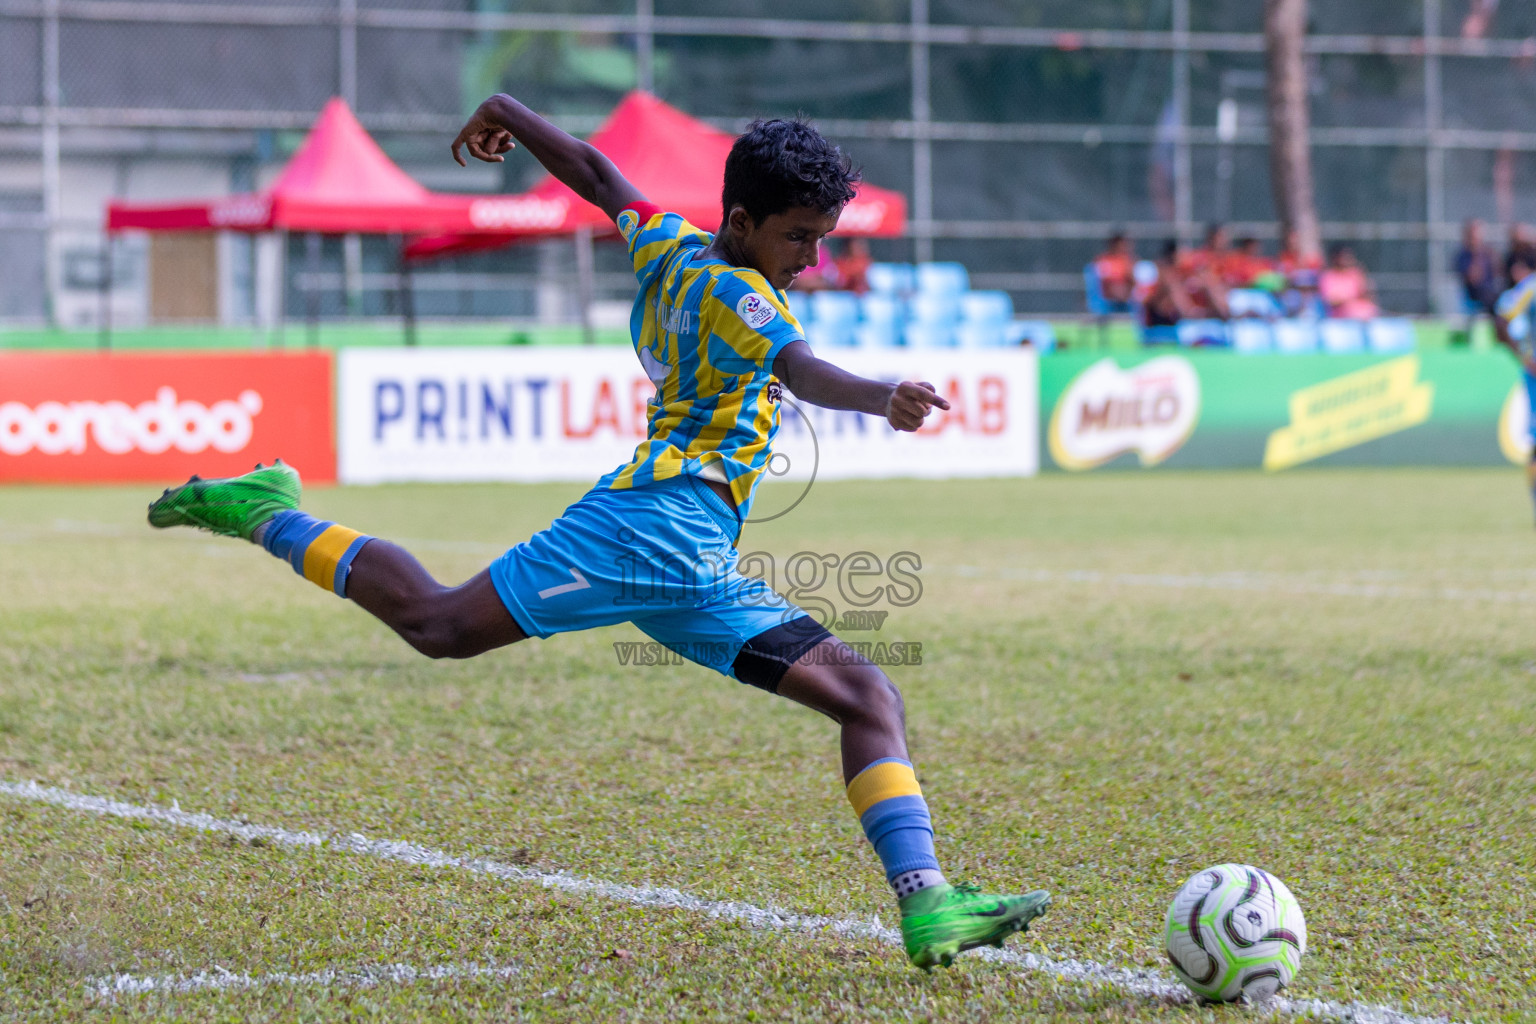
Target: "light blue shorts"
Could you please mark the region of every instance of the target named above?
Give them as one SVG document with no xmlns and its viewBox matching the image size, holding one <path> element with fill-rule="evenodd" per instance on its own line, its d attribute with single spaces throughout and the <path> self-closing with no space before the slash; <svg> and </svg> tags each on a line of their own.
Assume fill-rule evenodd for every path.
<svg viewBox="0 0 1536 1024">
<path fill-rule="evenodd" d="M 1527 395 L 1529 412 L 1528 429 L 1528 435 L 1533 445 L 1536 446 L 1536 378 L 1528 372 L 1523 372 L 1523 378 Z"/>
<path fill-rule="evenodd" d="M 811 644 L 828 634 L 760 579 L 739 574 L 734 541 L 740 527 L 735 511 L 702 482 L 683 476 L 630 490 L 592 489 L 545 529 L 507 552 L 490 566 L 490 576 L 500 597 L 525 634 L 537 637 L 631 621 L 656 641 L 685 658 L 736 678 L 732 668 L 746 643 L 771 631 L 781 638 L 785 627 L 807 634 Z"/>
</svg>

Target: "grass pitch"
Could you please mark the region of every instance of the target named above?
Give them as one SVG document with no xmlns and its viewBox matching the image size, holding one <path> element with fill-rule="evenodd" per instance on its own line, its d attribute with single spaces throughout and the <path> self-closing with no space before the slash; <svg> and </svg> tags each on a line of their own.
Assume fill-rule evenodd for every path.
<svg viewBox="0 0 1536 1024">
<path fill-rule="evenodd" d="M 794 553 L 918 555 L 921 597 L 850 640 L 921 642 L 923 665 L 890 669 L 907 699 L 911 743 L 950 876 L 1056 893 L 1053 911 L 1011 947 L 1163 972 L 1158 933 L 1166 903 L 1188 874 L 1219 861 L 1255 862 L 1287 881 L 1306 911 L 1311 941 L 1292 995 L 1478 1020 L 1536 1020 L 1536 643 L 1536 535 L 1516 471 L 1348 471 L 1253 474 L 1124 474 L 1014 481 L 820 484 L 791 516 L 749 528 L 741 549 L 769 552 L 780 570 Z M 460 663 L 424 661 L 373 620 L 241 542 L 142 526 L 150 488 L 0 490 L 0 778 L 325 834 L 359 833 L 612 882 L 676 887 L 697 896 L 894 924 L 894 906 L 841 790 L 833 726 L 812 713 L 694 666 L 622 666 L 612 644 L 644 638 L 630 626 L 559 637 Z M 972 958 L 928 976 L 907 967 L 899 950 L 870 940 L 759 930 L 681 910 L 656 910 L 468 874 L 89 815 L 0 796 L 0 1020 L 952 1019 L 1034 1015 L 1073 1021 L 1239 1020 L 1247 1010 L 1161 1003 Z M 580 488 L 483 486 L 314 490 L 309 510 L 409 545 L 444 579 L 461 580 L 557 514 Z M 100 997 L 91 988 L 100 977 L 353 972 L 388 964 L 507 967 L 503 973 L 361 986 L 283 981 L 250 988 Z"/>
</svg>

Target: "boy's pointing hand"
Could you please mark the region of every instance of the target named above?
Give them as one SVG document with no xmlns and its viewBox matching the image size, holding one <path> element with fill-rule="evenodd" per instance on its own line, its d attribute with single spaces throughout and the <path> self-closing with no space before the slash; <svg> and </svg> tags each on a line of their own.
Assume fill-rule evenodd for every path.
<svg viewBox="0 0 1536 1024">
<path fill-rule="evenodd" d="M 949 403 L 937 394 L 933 385 L 927 382 L 915 382 L 905 381 L 898 384 L 889 397 L 885 416 L 892 427 L 898 430 L 910 432 L 918 430 L 931 409 L 935 407 L 946 411 L 950 409 Z"/>
</svg>

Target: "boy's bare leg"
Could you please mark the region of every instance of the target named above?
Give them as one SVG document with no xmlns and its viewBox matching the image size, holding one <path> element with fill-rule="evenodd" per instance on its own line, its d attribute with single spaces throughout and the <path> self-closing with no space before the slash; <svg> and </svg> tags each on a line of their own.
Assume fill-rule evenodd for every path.
<svg viewBox="0 0 1536 1024">
<path fill-rule="evenodd" d="M 434 658 L 468 658 L 527 638 L 496 592 L 487 569 L 455 588 L 442 585 L 404 548 L 376 537 L 363 546 L 353 561 L 347 585 L 347 597 L 385 623 L 422 654 Z"/>
</svg>

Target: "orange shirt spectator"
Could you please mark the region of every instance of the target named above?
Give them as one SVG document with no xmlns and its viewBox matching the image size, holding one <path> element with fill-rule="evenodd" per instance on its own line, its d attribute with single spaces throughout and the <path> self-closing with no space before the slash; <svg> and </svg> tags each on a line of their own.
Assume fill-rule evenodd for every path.
<svg viewBox="0 0 1536 1024">
<path fill-rule="evenodd" d="M 1135 289 L 1134 269 L 1135 257 L 1130 241 L 1124 234 L 1116 234 L 1109 241 L 1107 249 L 1093 262 L 1103 296 L 1107 302 L 1123 305 L 1129 305 Z"/>
<path fill-rule="evenodd" d="M 867 273 L 870 266 L 874 261 L 869 251 L 867 242 L 861 238 L 850 238 L 842 255 L 835 260 L 836 274 L 840 288 L 862 294 L 868 290 Z"/>
<path fill-rule="evenodd" d="M 1203 247 L 1181 254 L 1178 269 L 1188 277 L 1209 269 L 1219 274 L 1224 264 L 1231 254 L 1229 239 L 1225 227 L 1219 224 L 1211 224 L 1207 230 Z"/>
<path fill-rule="evenodd" d="M 1230 288 L 1250 288 L 1262 275 L 1272 272 L 1274 268 L 1270 260 L 1261 253 L 1259 240 L 1251 238 L 1240 239 L 1222 263 L 1220 273 L 1223 282 Z"/>
</svg>

